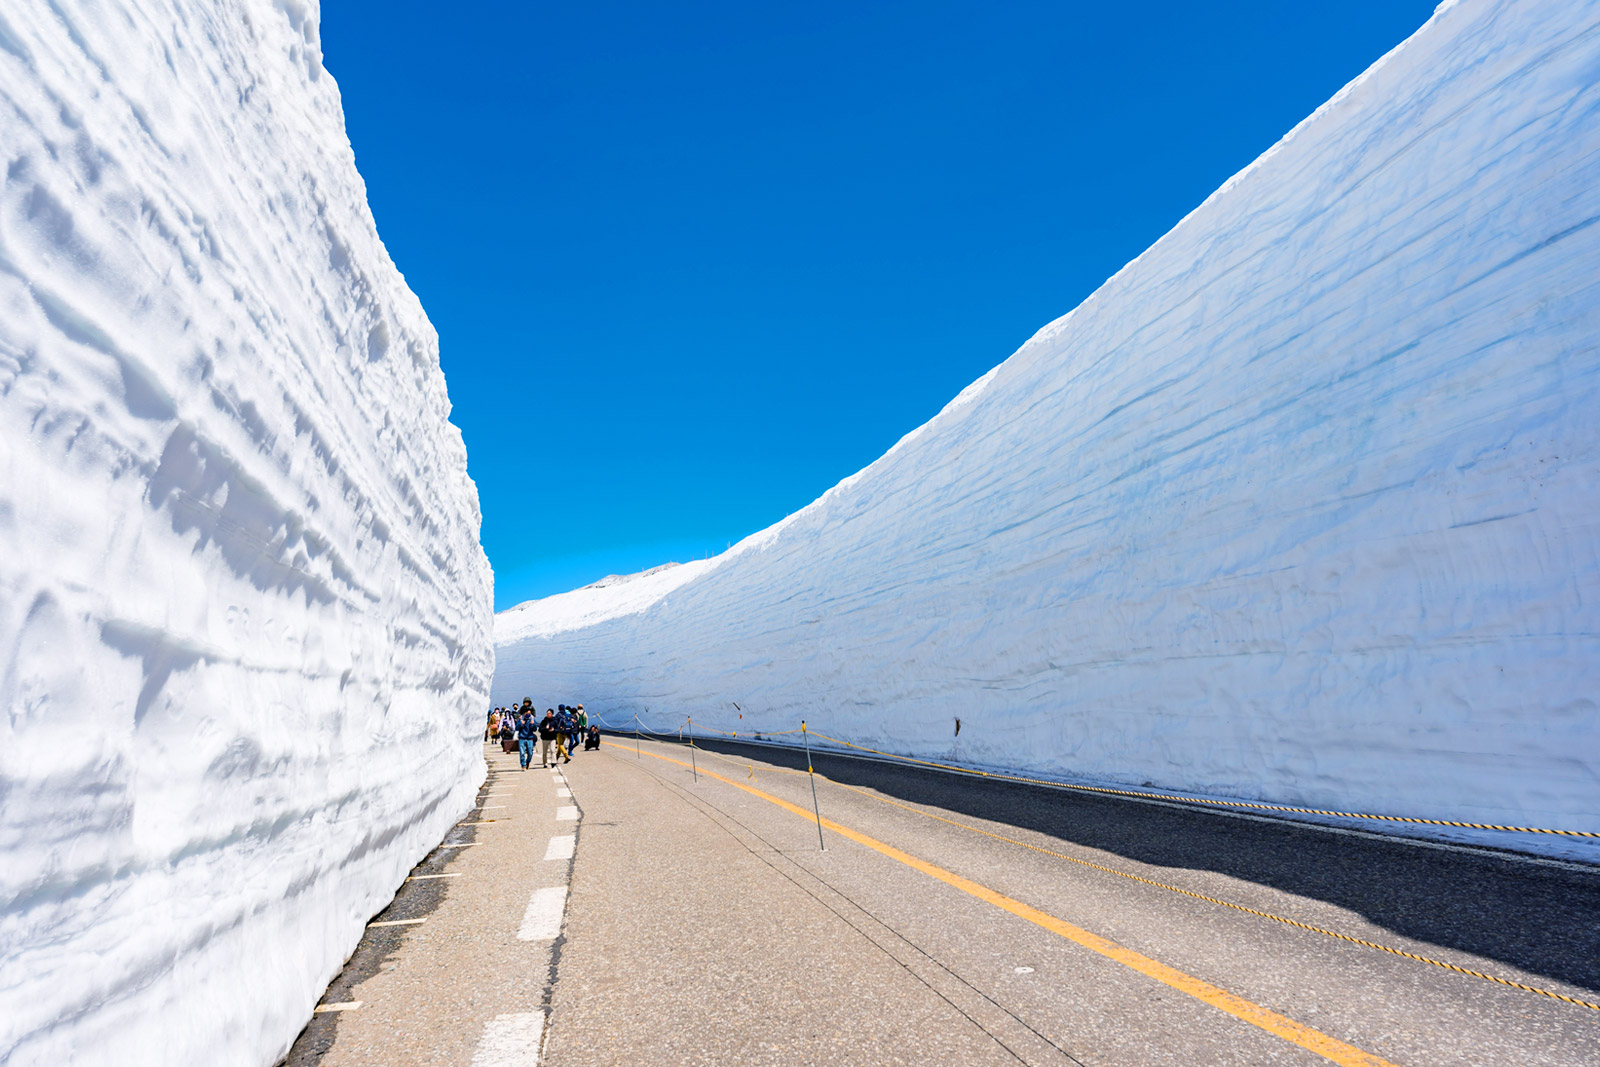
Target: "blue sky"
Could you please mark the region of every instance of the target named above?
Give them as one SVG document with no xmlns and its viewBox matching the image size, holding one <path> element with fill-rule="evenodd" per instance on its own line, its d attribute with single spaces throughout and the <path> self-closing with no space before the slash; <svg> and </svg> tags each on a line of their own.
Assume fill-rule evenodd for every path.
<svg viewBox="0 0 1600 1067">
<path fill-rule="evenodd" d="M 566 3 L 327 0 L 322 9 L 325 63 L 340 83 L 350 135 L 382 238 L 441 334 L 441 359 L 484 508 L 483 542 L 496 572 L 496 610 L 613 574 L 710 554 L 796 510 L 879 455 L 1050 320 L 1066 312 L 1346 82 L 1423 23 L 1433 2 L 1350 0 L 1335 6 L 1282 2 L 1096 4 L 916 3 Z"/>
</svg>

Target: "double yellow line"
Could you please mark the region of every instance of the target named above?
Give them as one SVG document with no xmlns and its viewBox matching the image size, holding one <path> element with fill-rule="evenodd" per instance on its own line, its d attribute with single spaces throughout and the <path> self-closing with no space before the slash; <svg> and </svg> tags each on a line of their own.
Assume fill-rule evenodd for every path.
<svg viewBox="0 0 1600 1067">
<path fill-rule="evenodd" d="M 831 820 L 821 818 L 821 825 L 829 830 L 1125 966 L 1344 1067 L 1397 1067 L 1393 1063 L 1374 1055 L 1116 943 Z M 817 819 L 812 812 L 749 785 L 709 771 L 698 772 L 739 789 L 814 823 Z M 689 763 L 656 753 L 646 753 L 659 760 L 689 768 Z"/>
</svg>

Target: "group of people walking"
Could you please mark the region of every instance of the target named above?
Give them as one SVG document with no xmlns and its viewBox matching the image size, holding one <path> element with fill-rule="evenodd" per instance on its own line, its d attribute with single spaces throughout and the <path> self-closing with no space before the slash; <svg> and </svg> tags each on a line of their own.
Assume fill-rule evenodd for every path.
<svg viewBox="0 0 1600 1067">
<path fill-rule="evenodd" d="M 521 768 L 526 769 L 531 765 L 535 743 L 539 742 L 541 766 L 548 767 L 557 762 L 569 762 L 581 739 L 586 750 L 597 750 L 600 745 L 599 727 L 590 723 L 582 703 L 570 708 L 563 704 L 554 709 L 547 709 L 542 719 L 538 719 L 531 698 L 525 698 L 520 706 L 495 708 L 489 713 L 485 737 L 486 742 L 499 738 L 504 752 L 518 751 Z"/>
</svg>

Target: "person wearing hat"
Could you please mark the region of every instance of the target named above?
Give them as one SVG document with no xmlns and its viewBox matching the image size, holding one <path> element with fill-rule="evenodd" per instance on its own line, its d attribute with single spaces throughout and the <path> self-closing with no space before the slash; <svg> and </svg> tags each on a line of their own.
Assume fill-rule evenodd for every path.
<svg viewBox="0 0 1600 1067">
<path fill-rule="evenodd" d="M 556 731 L 556 757 L 565 762 L 570 762 L 571 752 L 569 747 L 575 728 L 575 721 L 571 711 L 562 705 L 556 714 L 554 723 Z"/>
<path fill-rule="evenodd" d="M 527 770 L 531 762 L 535 739 L 538 734 L 538 728 L 533 718 L 531 708 L 526 704 L 516 713 L 516 729 L 520 764 L 523 770 Z"/>
</svg>

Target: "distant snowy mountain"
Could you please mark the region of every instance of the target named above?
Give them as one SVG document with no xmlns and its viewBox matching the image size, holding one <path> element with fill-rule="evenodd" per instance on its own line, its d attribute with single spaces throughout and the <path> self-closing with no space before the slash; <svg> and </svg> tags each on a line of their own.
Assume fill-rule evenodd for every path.
<svg viewBox="0 0 1600 1067">
<path fill-rule="evenodd" d="M 1301 804 L 1461 820 L 1600 830 L 1600 172 L 1600 5 L 1586 0 L 1467 0 L 1443 5 L 1424 28 L 1358 78 L 1067 316 L 1053 323 L 876 462 L 783 523 L 664 581 L 566 593 L 498 617 L 495 699 L 580 700 L 603 715 L 743 729 L 791 728 L 803 716 L 824 732 L 911 754 Z"/>
<path fill-rule="evenodd" d="M 4 716 L 0 716 L 0 1063 L 22 1065 L 268 1065 L 284 1053 L 374 912 L 470 804 L 484 772 L 479 743 L 492 670 L 491 575 L 478 541 L 479 507 L 438 364 L 435 332 L 380 243 L 344 129 L 338 89 L 321 65 L 316 0 L 9 0 L 0 7 L 0 597 Z"/>
<path fill-rule="evenodd" d="M 669 562 L 664 564 L 631 574 L 623 575 L 609 575 L 583 588 L 592 589 L 609 588 L 652 576 L 667 571 L 681 565 L 675 562 Z"/>
</svg>

